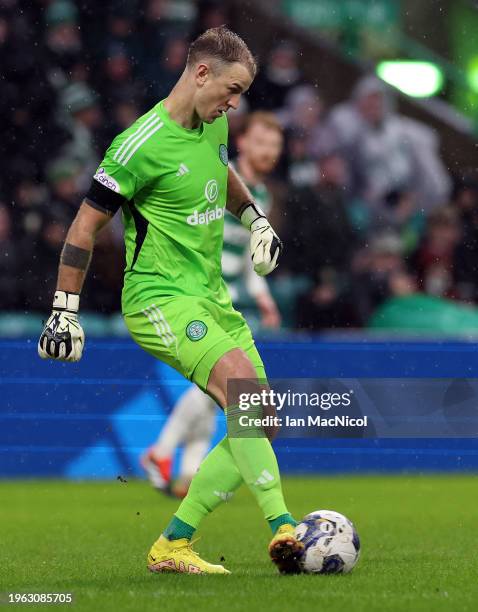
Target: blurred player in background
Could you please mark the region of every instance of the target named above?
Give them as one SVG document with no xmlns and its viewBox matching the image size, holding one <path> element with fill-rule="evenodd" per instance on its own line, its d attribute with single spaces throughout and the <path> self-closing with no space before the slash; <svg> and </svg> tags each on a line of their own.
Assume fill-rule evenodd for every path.
<svg viewBox="0 0 478 612">
<path fill-rule="evenodd" d="M 216 402 L 198 387 L 194 385 L 183 394 L 174 407 L 156 442 L 141 458 L 141 462 L 153 486 L 157 489 L 181 498 L 186 495 L 192 479 L 208 450 L 215 430 L 216 414 Z M 265 213 L 269 213 L 271 206 L 271 198 L 264 181 L 268 174 L 273 171 L 282 153 L 283 137 L 281 125 L 272 113 L 258 111 L 249 115 L 237 140 L 238 156 L 234 165 L 256 201 Z M 253 299 L 261 316 L 261 325 L 266 328 L 276 328 L 280 326 L 280 314 L 265 279 L 254 272 L 249 247 L 250 234 L 236 217 L 227 212 L 224 221 L 224 241 L 222 259 L 222 273 L 234 303 L 242 302 L 244 290 Z M 172 481 L 172 463 L 175 451 L 180 445 L 184 448 L 177 480 Z"/>
<path fill-rule="evenodd" d="M 113 140 L 93 178 L 92 184 L 69 230 L 62 252 L 52 312 L 39 339 L 38 350 L 40 357 L 78 362 L 82 354 L 85 337 L 78 318 L 79 298 L 97 234 L 121 207 L 125 227 L 126 265 L 122 298 L 123 317 L 133 339 L 146 351 L 174 368 L 210 394 L 228 414 L 228 434 L 209 453 L 191 482 L 188 493 L 148 554 L 147 565 L 154 572 L 229 574 L 222 565 L 208 563 L 192 549 L 191 539 L 201 522 L 245 482 L 252 493 L 273 533 L 268 555 L 282 573 L 298 573 L 304 546 L 295 535 L 296 522 L 285 506 L 278 463 L 270 441 L 278 428 L 257 426 L 258 417 L 274 418 L 276 409 L 264 401 L 256 410 L 250 406 L 246 423 L 238 403 L 244 394 L 268 392 L 265 369 L 245 319 L 234 309 L 220 270 L 226 206 L 250 233 L 250 246 L 255 272 L 264 276 L 275 270 L 283 245 L 237 172 L 228 163 L 228 131 L 226 111 L 238 107 L 241 95 L 249 89 L 257 70 L 255 59 L 242 39 L 225 27 L 208 30 L 191 44 L 185 69 L 169 95 Z"/>
</svg>

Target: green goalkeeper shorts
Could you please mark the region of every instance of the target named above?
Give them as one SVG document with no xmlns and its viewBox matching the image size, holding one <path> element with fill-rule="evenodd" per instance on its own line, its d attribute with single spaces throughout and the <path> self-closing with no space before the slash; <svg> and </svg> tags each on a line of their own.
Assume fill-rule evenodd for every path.
<svg viewBox="0 0 478 612">
<path fill-rule="evenodd" d="M 219 359 L 230 350 L 240 348 L 247 354 L 253 365 L 259 379 L 266 379 L 264 366 L 257 350 L 250 330 L 243 316 L 230 305 L 223 306 L 204 298 L 176 296 L 159 298 L 141 311 L 125 314 L 124 319 L 131 336 L 140 347 L 177 370 L 205 391 L 211 370 Z"/>
</svg>

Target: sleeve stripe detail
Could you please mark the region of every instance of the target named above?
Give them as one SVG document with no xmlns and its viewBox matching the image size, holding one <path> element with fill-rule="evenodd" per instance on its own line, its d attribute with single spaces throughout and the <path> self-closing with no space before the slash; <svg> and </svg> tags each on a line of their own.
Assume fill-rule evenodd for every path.
<svg viewBox="0 0 478 612">
<path fill-rule="evenodd" d="M 129 136 L 122 144 L 118 150 L 115 154 L 113 158 L 116 161 L 120 163 L 126 152 L 133 142 L 138 138 L 140 138 L 143 133 L 148 130 L 149 127 L 155 123 L 159 122 L 159 117 L 155 114 L 154 114 L 141 124 L 138 129 Z"/>
<path fill-rule="evenodd" d="M 137 150 L 141 147 L 143 143 L 147 140 L 157 131 L 162 127 L 165 123 L 161 122 L 154 126 L 150 131 L 146 133 L 140 141 L 131 149 L 131 147 L 127 150 L 129 151 L 127 157 L 120 161 L 123 166 L 127 166 L 126 165 Z"/>
</svg>

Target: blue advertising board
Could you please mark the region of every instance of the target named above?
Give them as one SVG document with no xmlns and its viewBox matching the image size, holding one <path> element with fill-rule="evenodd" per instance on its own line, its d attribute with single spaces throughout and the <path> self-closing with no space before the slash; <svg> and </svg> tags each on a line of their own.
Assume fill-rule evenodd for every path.
<svg viewBox="0 0 478 612">
<path fill-rule="evenodd" d="M 106 478 L 141 475 L 139 457 L 142 451 L 155 440 L 177 398 L 190 384 L 175 371 L 152 358 L 128 339 L 89 340 L 82 360 L 76 364 L 39 360 L 36 351 L 36 340 L 0 340 L 0 477 L 37 477 Z M 301 340 L 290 338 L 283 341 L 266 341 L 257 343 L 270 378 L 478 378 L 478 353 L 474 344 L 465 342 L 407 342 L 360 340 L 335 341 L 315 339 Z M 290 473 L 343 473 L 405 471 L 478 471 L 478 443 L 475 437 L 464 438 L 374 439 L 280 439 L 275 444 L 281 470 Z M 218 411 L 217 426 L 213 444 L 225 433 L 225 418 Z"/>
</svg>

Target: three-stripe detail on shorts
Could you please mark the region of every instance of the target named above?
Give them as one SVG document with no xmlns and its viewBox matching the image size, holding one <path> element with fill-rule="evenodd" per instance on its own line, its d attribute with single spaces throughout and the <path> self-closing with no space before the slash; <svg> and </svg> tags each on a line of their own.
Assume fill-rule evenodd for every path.
<svg viewBox="0 0 478 612">
<path fill-rule="evenodd" d="M 113 158 L 114 160 L 124 166 L 125 166 L 137 150 L 157 131 L 161 128 L 164 124 L 156 114 L 153 114 L 140 125 L 136 131 L 129 135 L 116 152 Z"/>
<path fill-rule="evenodd" d="M 160 309 L 154 304 L 143 310 L 143 313 L 154 327 L 157 334 L 167 347 L 176 342 L 176 337 Z"/>
</svg>

